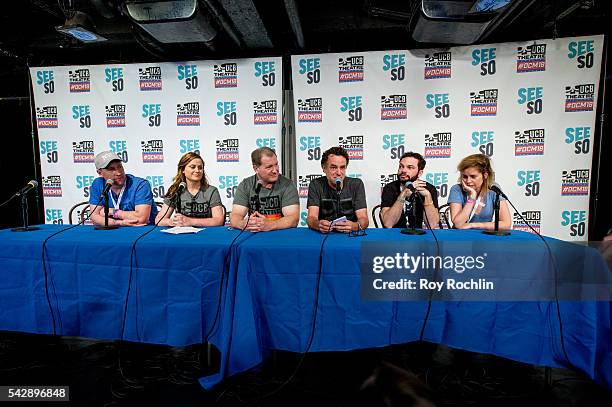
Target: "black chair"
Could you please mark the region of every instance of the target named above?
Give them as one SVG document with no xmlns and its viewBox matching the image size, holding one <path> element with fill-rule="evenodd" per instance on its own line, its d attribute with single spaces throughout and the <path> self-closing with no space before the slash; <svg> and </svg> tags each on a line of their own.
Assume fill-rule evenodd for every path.
<svg viewBox="0 0 612 407">
<path fill-rule="evenodd" d="M 439 225 L 440 229 L 452 229 L 453 225 L 450 212 L 450 203 L 449 205 L 448 203 L 443 205 L 438 208 L 440 220 L 439 218 Z"/>
<path fill-rule="evenodd" d="M 69 224 L 73 225 L 73 214 L 76 210 L 78 217 L 78 223 L 83 223 L 83 221 L 89 214 L 89 203 L 88 201 L 84 201 L 74 205 L 70 210 L 68 215 L 69 219 Z"/>
<path fill-rule="evenodd" d="M 383 224 L 382 218 L 380 214 L 381 210 L 381 205 L 379 204 L 374 207 L 371 212 L 372 219 L 376 228 L 380 228 L 384 227 Z M 380 225 L 379 227 L 379 223 L 380 221 Z"/>
</svg>

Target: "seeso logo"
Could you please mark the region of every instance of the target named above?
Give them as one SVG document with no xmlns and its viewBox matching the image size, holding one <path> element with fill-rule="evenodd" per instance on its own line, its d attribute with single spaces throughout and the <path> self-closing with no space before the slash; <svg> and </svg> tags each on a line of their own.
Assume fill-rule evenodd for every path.
<svg viewBox="0 0 612 407">
<path fill-rule="evenodd" d="M 62 197 L 62 188 L 61 177 L 57 175 L 50 175 L 52 176 L 43 177 L 42 181 L 43 197 Z"/>
<path fill-rule="evenodd" d="M 451 150 L 452 132 L 440 132 L 442 133 L 425 134 L 425 158 L 451 158 Z"/>
<path fill-rule="evenodd" d="M 541 172 L 540 170 L 519 170 L 517 173 L 517 186 L 524 187 L 525 192 L 524 193 L 525 196 L 537 196 L 540 194 Z"/>
<path fill-rule="evenodd" d="M 199 80 L 198 79 L 198 73 L 196 65 L 177 65 L 177 80 L 185 82 L 185 89 L 190 90 L 197 89 Z"/>
<path fill-rule="evenodd" d="M 344 148 L 348 152 L 349 160 L 363 160 L 364 156 L 364 135 L 352 135 L 350 136 L 341 136 L 338 138 L 339 146 Z"/>
<path fill-rule="evenodd" d="M 45 217 L 46 223 L 59 224 L 64 224 L 62 213 L 62 209 L 54 209 L 50 208 L 45 210 Z"/>
<path fill-rule="evenodd" d="M 178 104 L 176 109 L 177 115 L 176 122 L 177 126 L 200 126 L 200 121 L 199 102 L 186 102 L 188 103 Z"/>
<path fill-rule="evenodd" d="M 564 141 L 566 144 L 574 146 L 574 154 L 588 154 L 590 150 L 591 131 L 591 127 L 570 127 L 565 129 L 565 133 L 566 137 Z"/>
<path fill-rule="evenodd" d="M 181 154 L 184 154 L 188 152 L 193 152 L 199 155 L 201 149 L 200 144 L 200 140 L 198 139 L 183 139 L 179 141 L 179 150 Z"/>
<path fill-rule="evenodd" d="M 588 195 L 589 189 L 590 169 L 576 169 L 574 170 L 562 171 L 562 177 L 561 196 L 573 196 Z"/>
<path fill-rule="evenodd" d="M 302 152 L 306 152 L 307 159 L 310 161 L 317 161 L 321 159 L 321 142 L 319 136 L 301 136 L 299 140 L 299 150 Z"/>
<path fill-rule="evenodd" d="M 91 85 L 90 81 L 91 77 L 89 69 L 85 68 L 80 69 L 72 70 L 68 71 L 69 83 L 69 93 L 83 93 L 90 92 Z"/>
<path fill-rule="evenodd" d="M 340 57 L 338 60 L 338 73 L 339 83 L 355 82 L 359 82 L 364 80 L 364 56 L 352 56 L 347 58 Z"/>
<path fill-rule="evenodd" d="M 91 110 L 89 105 L 73 105 L 72 108 L 72 118 L 78 122 L 80 128 L 91 128 Z"/>
<path fill-rule="evenodd" d="M 161 124 L 162 115 L 161 114 L 161 104 L 142 104 L 142 111 L 141 116 L 146 120 L 148 127 L 159 127 Z"/>
<path fill-rule="evenodd" d="M 259 102 L 253 102 L 253 121 L 255 125 L 277 124 L 277 112 L 278 112 L 276 100 L 266 100 Z"/>
<path fill-rule="evenodd" d="M 390 183 L 396 181 L 398 178 L 397 174 L 381 174 L 380 177 L 380 194 L 382 197 L 382 192 L 385 186 Z"/>
<path fill-rule="evenodd" d="M 300 214 L 300 226 L 305 227 L 303 226 L 307 226 L 307 220 L 306 222 L 307 216 L 307 211 L 301 211 Z"/>
<path fill-rule="evenodd" d="M 574 211 L 564 210 L 561 215 L 561 226 L 567 227 L 570 236 L 574 237 L 579 236 L 585 236 L 586 232 L 586 211 L 582 210 L 572 210 Z"/>
<path fill-rule="evenodd" d="M 381 96 L 381 120 L 388 120 L 407 119 L 407 100 L 406 95 L 400 95 Z"/>
<path fill-rule="evenodd" d="M 480 66 L 480 76 L 493 75 L 496 73 L 496 48 L 482 48 L 480 49 L 474 49 L 472 52 L 472 66 Z"/>
<path fill-rule="evenodd" d="M 320 58 L 304 58 L 299 60 L 299 74 L 306 77 L 306 84 L 315 84 L 320 82 L 321 76 L 321 71 Z"/>
<path fill-rule="evenodd" d="M 231 88 L 238 87 L 238 74 L 237 63 L 225 63 L 221 64 L 215 64 L 213 68 L 214 76 L 214 82 L 215 88 Z"/>
<path fill-rule="evenodd" d="M 497 112 L 498 94 L 498 89 L 488 89 L 475 92 L 470 92 L 471 108 L 471 116 L 496 116 Z"/>
<path fill-rule="evenodd" d="M 94 163 L 94 142 L 90 140 L 85 141 L 76 141 L 72 143 L 73 149 L 73 159 L 74 163 Z"/>
<path fill-rule="evenodd" d="M 568 44 L 568 51 L 569 51 L 567 55 L 569 59 L 576 59 L 577 63 L 577 67 L 580 69 L 588 68 L 592 68 L 594 64 L 594 54 L 595 48 L 593 40 L 584 40 L 582 41 L 573 41 Z"/>
<path fill-rule="evenodd" d="M 522 131 L 515 131 L 515 156 L 520 156 L 543 155 L 544 151 L 545 129 L 529 129 Z"/>
<path fill-rule="evenodd" d="M 299 175 L 298 178 L 298 189 L 299 197 L 302 198 L 307 198 L 308 196 L 308 191 L 310 182 L 317 178 L 318 178 L 322 175 L 319 174 L 310 174 L 306 175 Z"/>
<path fill-rule="evenodd" d="M 486 131 L 473 131 L 471 135 L 471 145 L 473 148 L 477 148 L 479 152 L 492 158 L 494 151 L 494 131 L 488 130 Z"/>
<path fill-rule="evenodd" d="M 517 47 L 517 59 L 516 68 L 517 73 L 545 71 L 546 67 L 546 44 L 539 44 L 535 43 L 524 47 Z"/>
<path fill-rule="evenodd" d="M 108 67 L 104 69 L 105 75 L 105 82 L 110 84 L 111 88 L 113 92 L 122 92 L 124 89 L 124 75 L 123 68 L 113 67 Z"/>
<path fill-rule="evenodd" d="M 110 141 L 109 142 L 109 149 L 118 155 L 122 160 L 125 163 L 129 162 L 129 156 L 127 148 L 127 141 L 125 140 L 112 140 Z"/>
<path fill-rule="evenodd" d="M 542 100 L 543 94 L 543 87 L 530 87 L 528 88 L 518 88 L 518 99 L 517 101 L 519 105 L 526 105 L 526 114 L 541 114 L 543 106 Z"/>
<path fill-rule="evenodd" d="M 584 85 L 566 86 L 565 89 L 565 97 L 566 95 L 565 108 L 565 112 L 571 112 L 592 111 L 594 107 L 594 98 L 595 88 L 594 84 L 582 84 Z"/>
<path fill-rule="evenodd" d="M 216 144 L 217 154 L 216 153 L 217 162 L 239 162 L 239 139 L 224 139 L 222 140 L 216 140 Z"/>
<path fill-rule="evenodd" d="M 435 187 L 438 193 L 439 197 L 444 198 L 448 196 L 449 189 L 448 184 L 448 172 L 437 172 L 435 173 L 427 173 L 425 176 L 425 181 L 429 183 Z"/>
<path fill-rule="evenodd" d="M 36 72 L 36 83 L 41 86 L 44 93 L 46 94 L 50 94 L 54 93 L 55 86 L 54 75 L 54 71 L 50 70 L 42 70 Z"/>
<path fill-rule="evenodd" d="M 347 112 L 349 122 L 356 121 L 361 121 L 363 117 L 363 105 L 362 96 L 344 96 L 340 98 L 340 112 Z"/>
<path fill-rule="evenodd" d="M 313 123 L 322 122 L 322 111 L 323 107 L 322 98 L 310 98 L 308 99 L 298 99 L 298 122 L 309 122 Z"/>
<path fill-rule="evenodd" d="M 382 140 L 382 147 L 384 151 L 389 151 L 391 159 L 399 159 L 405 152 L 405 134 L 384 134 Z"/>
<path fill-rule="evenodd" d="M 152 191 L 153 198 L 163 198 L 166 194 L 164 182 L 164 177 L 160 175 L 147 175 L 146 180 L 150 183 Z"/>
<path fill-rule="evenodd" d="M 272 149 L 276 149 L 276 138 L 257 138 L 256 141 L 256 146 L 259 148 L 264 147 L 268 147 Z"/>
<path fill-rule="evenodd" d="M 88 198 L 90 195 L 91 191 L 91 187 L 95 179 L 95 177 L 90 175 L 77 175 L 75 178 L 75 185 L 77 189 L 81 190 L 82 193 L 84 198 Z"/>
<path fill-rule="evenodd" d="M 516 230 L 525 232 L 534 233 L 532 229 L 528 226 L 530 225 L 537 233 L 541 233 L 541 211 L 526 211 L 519 213 L 513 213 L 513 230 Z"/>
<path fill-rule="evenodd" d="M 426 94 L 426 109 L 433 109 L 435 118 L 446 118 L 450 117 L 450 110 L 449 93 L 443 93 L 439 94 Z"/>
<path fill-rule="evenodd" d="M 424 79 L 432 79 L 451 78 L 452 70 L 451 64 L 452 60 L 452 56 L 451 52 L 437 52 L 432 54 L 426 54 L 425 56 Z"/>
<path fill-rule="evenodd" d="M 236 189 L 239 183 L 238 176 L 234 175 L 219 175 L 218 187 L 220 191 L 225 192 L 225 198 L 234 198 Z"/>
<path fill-rule="evenodd" d="M 162 70 L 160 66 L 150 66 L 152 67 L 138 68 L 139 81 L 139 85 L 140 91 L 155 91 L 162 90 Z"/>
<path fill-rule="evenodd" d="M 142 163 L 163 163 L 164 161 L 163 140 L 149 140 L 147 141 L 141 141 L 142 159 Z"/>
<path fill-rule="evenodd" d="M 58 128 L 58 119 L 57 106 L 46 106 L 42 107 L 37 107 L 36 110 L 37 121 L 37 125 L 39 129 L 46 128 Z"/>
<path fill-rule="evenodd" d="M 383 65 L 383 72 L 389 72 L 391 81 L 403 81 L 405 78 L 405 63 L 406 54 L 385 54 L 382 59 Z"/>
<path fill-rule="evenodd" d="M 113 104 L 115 105 L 105 106 L 106 118 L 106 124 L 107 128 L 111 128 L 126 127 L 126 104 Z"/>
<path fill-rule="evenodd" d="M 47 140 L 45 141 L 40 141 L 39 144 L 40 152 L 41 156 L 46 157 L 47 163 L 58 163 L 58 142 L 55 140 Z"/>
<path fill-rule="evenodd" d="M 254 76 L 257 78 L 261 78 L 261 83 L 263 87 L 270 86 L 275 86 L 275 73 L 276 75 L 275 62 L 273 61 L 259 61 L 254 63 Z"/>
<path fill-rule="evenodd" d="M 225 126 L 233 126 L 237 124 L 237 109 L 235 101 L 218 101 L 216 107 L 217 105 L 217 110 L 216 115 L 223 118 L 223 122 Z"/>
</svg>

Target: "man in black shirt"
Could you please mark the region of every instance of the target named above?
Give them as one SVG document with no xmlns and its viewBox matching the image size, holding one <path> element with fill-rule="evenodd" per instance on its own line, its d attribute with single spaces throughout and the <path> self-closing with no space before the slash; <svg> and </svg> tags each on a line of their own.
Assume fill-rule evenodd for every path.
<svg viewBox="0 0 612 407">
<path fill-rule="evenodd" d="M 383 226 L 387 228 L 402 228 L 411 227 L 422 228 L 424 213 L 431 228 L 437 228 L 439 224 L 438 201 L 438 193 L 434 186 L 420 179 L 423 173 L 426 162 L 422 155 L 414 152 L 407 152 L 401 156 L 398 169 L 398 179 L 386 185 L 383 189 L 381 200 L 381 215 Z M 405 185 L 410 182 L 420 197 L 415 196 L 410 188 Z M 416 216 L 413 215 L 413 205 Z M 409 225 L 405 222 L 408 217 Z"/>
</svg>

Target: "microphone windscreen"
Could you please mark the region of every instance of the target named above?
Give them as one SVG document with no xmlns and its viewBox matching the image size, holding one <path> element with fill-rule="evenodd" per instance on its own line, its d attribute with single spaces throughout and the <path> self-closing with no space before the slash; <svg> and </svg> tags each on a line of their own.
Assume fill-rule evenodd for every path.
<svg viewBox="0 0 612 407">
<path fill-rule="evenodd" d="M 33 188 L 37 188 L 38 186 L 38 182 L 36 180 L 32 180 L 29 182 L 30 186 L 31 184 Z"/>
<path fill-rule="evenodd" d="M 186 184 L 184 181 L 180 183 L 177 189 L 177 190 L 181 191 L 179 190 L 184 190 L 186 188 Z"/>
</svg>

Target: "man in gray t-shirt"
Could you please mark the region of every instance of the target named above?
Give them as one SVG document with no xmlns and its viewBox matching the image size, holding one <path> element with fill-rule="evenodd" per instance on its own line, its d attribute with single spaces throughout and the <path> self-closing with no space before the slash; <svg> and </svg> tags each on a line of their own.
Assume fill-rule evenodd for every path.
<svg viewBox="0 0 612 407">
<path fill-rule="evenodd" d="M 299 218 L 299 198 L 296 187 L 293 182 L 279 173 L 278 159 L 274 151 L 266 146 L 253 151 L 251 157 L 255 175 L 245 178 L 238 186 L 235 193 L 230 220 L 233 227 L 255 232 L 289 228 L 297 226 Z"/>
<path fill-rule="evenodd" d="M 209 184 L 205 189 L 200 189 L 194 197 L 185 187 L 179 198 L 180 204 L 180 208 L 177 212 L 185 216 L 195 218 L 212 218 L 212 208 L 218 206 L 223 205 L 217 188 Z M 176 205 L 175 199 L 164 198 L 163 203 L 175 209 Z"/>
<path fill-rule="evenodd" d="M 334 230 L 346 233 L 367 228 L 369 224 L 364 184 L 361 179 L 346 177 L 346 171 L 349 159 L 347 151 L 341 147 L 333 147 L 324 152 L 321 163 L 325 175 L 310 182 L 307 203 L 308 210 L 307 223 L 310 228 L 325 233 Z M 331 226 L 333 220 L 343 217 L 347 217 L 345 221 L 336 222 Z"/>
</svg>

